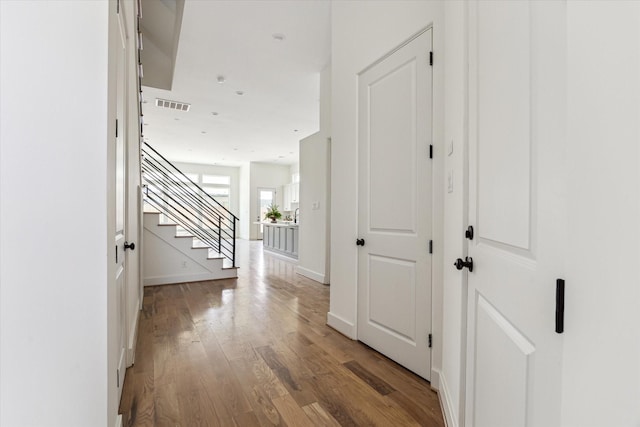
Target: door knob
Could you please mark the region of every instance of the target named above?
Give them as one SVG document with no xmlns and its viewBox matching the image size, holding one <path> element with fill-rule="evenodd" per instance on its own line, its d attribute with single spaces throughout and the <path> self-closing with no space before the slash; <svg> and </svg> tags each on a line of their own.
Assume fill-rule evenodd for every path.
<svg viewBox="0 0 640 427">
<path fill-rule="evenodd" d="M 129 243 L 125 241 L 124 246 L 124 250 L 126 251 L 127 249 L 134 250 L 135 248 L 135 243 Z"/>
<path fill-rule="evenodd" d="M 465 258 L 464 262 L 461 258 L 458 258 L 454 264 L 454 265 L 458 270 L 462 270 L 465 267 L 469 269 L 469 273 L 473 271 L 473 259 L 470 257 L 465 257 Z"/>
<path fill-rule="evenodd" d="M 365 240 L 360 238 L 356 240 L 356 245 L 360 246 L 364 246 L 365 242 Z"/>
</svg>

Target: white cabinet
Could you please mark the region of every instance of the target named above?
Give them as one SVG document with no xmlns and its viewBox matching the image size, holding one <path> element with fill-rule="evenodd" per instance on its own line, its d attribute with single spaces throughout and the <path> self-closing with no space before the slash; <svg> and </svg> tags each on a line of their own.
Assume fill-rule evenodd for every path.
<svg viewBox="0 0 640 427">
<path fill-rule="evenodd" d="M 282 210 L 285 211 L 291 211 L 292 194 L 291 190 L 291 184 L 287 184 L 282 187 L 283 195 L 283 206 Z"/>
<path fill-rule="evenodd" d="M 287 184 L 282 187 L 283 202 L 282 211 L 290 211 L 294 210 L 298 206 L 292 207 L 292 203 L 299 204 L 299 183 L 293 183 L 291 184 Z"/>
<path fill-rule="evenodd" d="M 288 256 L 297 260 L 298 254 L 298 228 L 297 226 L 263 224 L 264 226 L 263 248 L 268 250 L 280 253 Z"/>
</svg>

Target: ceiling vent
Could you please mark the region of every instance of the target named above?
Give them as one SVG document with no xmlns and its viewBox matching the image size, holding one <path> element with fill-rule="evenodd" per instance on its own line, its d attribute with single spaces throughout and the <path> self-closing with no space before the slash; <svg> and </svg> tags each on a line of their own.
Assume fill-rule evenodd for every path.
<svg viewBox="0 0 640 427">
<path fill-rule="evenodd" d="M 185 111 L 189 111 L 190 107 L 190 104 L 181 102 L 168 100 L 157 98 L 156 99 L 156 105 L 157 107 L 173 109 L 174 110 Z"/>
</svg>

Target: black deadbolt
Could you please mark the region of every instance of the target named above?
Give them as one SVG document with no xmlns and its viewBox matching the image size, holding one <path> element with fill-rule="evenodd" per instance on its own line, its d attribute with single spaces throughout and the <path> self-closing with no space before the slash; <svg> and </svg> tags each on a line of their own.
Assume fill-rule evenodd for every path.
<svg viewBox="0 0 640 427">
<path fill-rule="evenodd" d="M 135 243 L 133 243 L 133 242 L 129 244 L 129 243 L 125 241 L 124 246 L 124 250 L 131 249 L 129 250 L 134 250 L 135 248 Z"/>
<path fill-rule="evenodd" d="M 356 245 L 360 246 L 364 246 L 365 242 L 365 240 L 363 239 L 357 239 L 356 241 Z"/>
<path fill-rule="evenodd" d="M 465 232 L 465 237 L 470 240 L 473 240 L 474 236 L 474 231 L 473 226 L 470 225 Z"/>
</svg>

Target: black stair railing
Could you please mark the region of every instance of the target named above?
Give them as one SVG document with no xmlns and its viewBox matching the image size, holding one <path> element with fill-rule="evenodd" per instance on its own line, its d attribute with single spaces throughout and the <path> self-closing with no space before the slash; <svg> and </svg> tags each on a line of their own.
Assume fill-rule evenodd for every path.
<svg viewBox="0 0 640 427">
<path fill-rule="evenodd" d="M 183 173 L 175 166 L 149 145 L 145 142 L 142 147 L 142 166 L 145 200 L 152 206 L 224 257 L 231 261 L 232 266 L 236 267 L 235 258 L 236 248 L 235 244 L 236 236 L 236 225 L 238 218 Z"/>
</svg>

